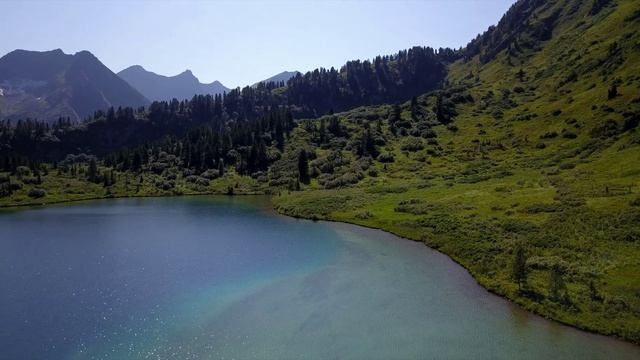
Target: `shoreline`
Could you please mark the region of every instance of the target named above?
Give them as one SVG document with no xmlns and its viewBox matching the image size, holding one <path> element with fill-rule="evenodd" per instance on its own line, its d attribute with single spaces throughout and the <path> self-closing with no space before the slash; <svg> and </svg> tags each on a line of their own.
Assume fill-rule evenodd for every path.
<svg viewBox="0 0 640 360">
<path fill-rule="evenodd" d="M 459 260 L 437 248 L 431 247 L 422 241 L 400 235 L 391 230 L 380 227 L 358 223 L 354 221 L 333 219 L 329 217 L 320 218 L 315 216 L 307 217 L 292 215 L 280 211 L 271 200 L 274 194 L 256 193 L 241 193 L 229 194 L 217 192 L 208 192 L 206 193 L 176 194 L 170 195 L 145 195 L 123 196 L 93 197 L 81 199 L 72 199 L 49 202 L 45 202 L 38 204 L 28 204 L 0 205 L 0 211 L 17 210 L 30 207 L 34 208 L 39 207 L 44 207 L 50 205 L 59 205 L 76 203 L 88 201 L 114 199 L 157 198 L 183 197 L 190 196 L 226 196 L 230 197 L 237 196 L 241 197 L 250 196 L 264 196 L 269 198 L 270 206 L 270 210 L 281 216 L 286 216 L 295 219 L 318 222 L 341 223 L 384 232 L 403 240 L 421 243 L 428 248 L 445 256 L 461 267 L 472 277 L 476 284 L 486 291 L 503 299 L 513 304 L 526 311 L 550 321 L 581 331 L 596 335 L 610 338 L 640 347 L 640 342 L 635 342 L 629 339 L 613 334 L 609 334 L 587 327 L 577 325 L 548 316 L 535 308 L 514 299 L 479 280 L 479 277 Z"/>
<path fill-rule="evenodd" d="M 635 342 L 620 336 L 613 334 L 607 334 L 587 327 L 583 327 L 550 317 L 511 298 L 504 294 L 494 290 L 493 288 L 482 283 L 478 278 L 474 272 L 454 257 L 438 249 L 429 246 L 420 240 L 416 240 L 394 233 L 393 231 L 378 227 L 356 223 L 346 220 L 335 220 L 328 218 L 314 219 L 290 215 L 276 211 L 278 214 L 298 219 L 307 220 L 317 222 L 323 222 L 347 224 L 384 232 L 406 241 L 410 241 L 419 243 L 436 252 L 443 255 L 465 270 L 482 289 L 507 301 L 530 313 L 561 325 L 591 334 L 614 339 L 629 344 L 640 347 L 640 343 Z"/>
</svg>

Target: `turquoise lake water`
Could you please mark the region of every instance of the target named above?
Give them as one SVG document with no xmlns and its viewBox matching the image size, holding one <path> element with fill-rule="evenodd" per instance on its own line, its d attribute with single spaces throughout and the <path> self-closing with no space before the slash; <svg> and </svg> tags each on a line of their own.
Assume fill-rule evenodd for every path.
<svg viewBox="0 0 640 360">
<path fill-rule="evenodd" d="M 640 347 L 605 337 L 582 332 L 530 314 L 479 287 L 468 273 L 447 257 L 420 244 L 379 231 L 343 224 L 298 220 L 273 214 L 265 197 L 182 197 L 174 198 L 105 200 L 0 213 L 0 359 L 471 359 L 640 359 Z"/>
</svg>

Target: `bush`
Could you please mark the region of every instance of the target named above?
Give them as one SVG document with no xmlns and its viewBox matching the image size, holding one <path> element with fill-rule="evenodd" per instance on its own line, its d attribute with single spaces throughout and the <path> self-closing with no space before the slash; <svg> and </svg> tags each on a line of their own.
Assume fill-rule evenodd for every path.
<svg viewBox="0 0 640 360">
<path fill-rule="evenodd" d="M 617 122 L 613 120 L 609 119 L 602 125 L 595 128 L 591 131 L 591 136 L 595 138 L 607 138 L 615 136 L 619 133 L 619 127 Z"/>
<path fill-rule="evenodd" d="M 208 169 L 200 175 L 203 178 L 210 180 L 217 179 L 215 178 L 219 177 L 219 171 L 214 169 Z"/>
<path fill-rule="evenodd" d="M 164 170 L 168 167 L 168 164 L 161 162 L 154 162 L 149 165 L 149 170 L 156 174 L 162 174 Z"/>
<path fill-rule="evenodd" d="M 549 139 L 554 138 L 558 136 L 558 133 L 554 131 L 550 131 L 552 132 L 547 132 L 539 137 L 542 139 Z"/>
<path fill-rule="evenodd" d="M 569 170 L 575 168 L 576 165 L 574 163 L 566 162 L 568 163 L 563 163 L 559 165 L 559 168 L 562 170 Z"/>
<path fill-rule="evenodd" d="M 27 176 L 28 177 L 23 177 L 22 180 L 24 184 L 30 184 L 37 185 L 41 183 L 41 182 L 37 177 L 33 177 Z"/>
<path fill-rule="evenodd" d="M 401 150 L 404 151 L 415 152 L 424 149 L 424 145 L 422 139 L 414 137 L 409 137 L 411 138 L 406 139 L 401 146 Z"/>
<path fill-rule="evenodd" d="M 395 161 L 394 157 L 392 153 L 386 152 L 387 153 L 383 153 L 378 156 L 377 160 L 382 163 L 392 163 Z"/>
<path fill-rule="evenodd" d="M 364 212 L 360 212 L 354 215 L 358 219 L 363 219 L 361 220 L 369 219 L 373 218 L 373 214 L 371 212 L 367 211 L 362 211 Z"/>
<path fill-rule="evenodd" d="M 550 204 L 532 204 L 525 207 L 523 211 L 530 214 L 541 213 L 550 213 L 559 211 L 563 210 L 561 204 L 556 204 L 552 203 Z"/>
<path fill-rule="evenodd" d="M 205 178 L 199 177 L 197 177 L 195 181 L 195 182 L 197 185 L 206 186 L 204 187 L 209 186 L 209 180 Z"/>
<path fill-rule="evenodd" d="M 632 200 L 631 200 L 629 204 L 632 206 L 640 206 L 640 197 L 636 198 Z"/>
<path fill-rule="evenodd" d="M 18 166 L 16 170 L 17 175 L 20 177 L 29 176 L 31 175 L 31 171 L 28 167 L 24 166 Z"/>
<path fill-rule="evenodd" d="M 46 196 L 46 191 L 42 189 L 38 188 L 34 188 L 29 191 L 28 196 L 32 198 L 41 198 L 45 196 Z"/>
<path fill-rule="evenodd" d="M 627 115 L 624 121 L 623 128 L 624 132 L 635 128 L 640 124 L 640 113 L 634 113 L 632 114 L 625 114 Z"/>
<path fill-rule="evenodd" d="M 562 134 L 562 137 L 568 139 L 573 139 L 577 138 L 577 134 L 573 133 L 575 132 L 568 131 L 564 131 Z"/>
<path fill-rule="evenodd" d="M 437 136 L 437 134 L 435 130 L 428 128 L 430 129 L 426 129 L 421 132 L 421 137 L 428 139 L 436 138 Z"/>
</svg>

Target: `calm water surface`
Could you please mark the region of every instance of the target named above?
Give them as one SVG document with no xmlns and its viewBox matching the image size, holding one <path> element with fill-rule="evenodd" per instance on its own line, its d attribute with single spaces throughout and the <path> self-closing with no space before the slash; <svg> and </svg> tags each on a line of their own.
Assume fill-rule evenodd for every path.
<svg viewBox="0 0 640 360">
<path fill-rule="evenodd" d="M 109 200 L 0 213 L 0 359 L 404 359 L 454 358 L 497 359 L 640 359 L 640 347 L 579 331 L 536 317 L 485 291 L 462 269 L 448 258 L 417 243 L 400 239 L 386 233 L 343 224 L 318 223 L 279 216 L 269 211 L 265 198 L 188 197 L 178 198 Z"/>
</svg>

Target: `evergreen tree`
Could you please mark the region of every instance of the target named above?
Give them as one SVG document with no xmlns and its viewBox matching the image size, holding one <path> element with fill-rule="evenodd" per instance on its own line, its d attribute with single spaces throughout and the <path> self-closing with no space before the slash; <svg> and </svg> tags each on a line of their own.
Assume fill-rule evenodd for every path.
<svg viewBox="0 0 640 360">
<path fill-rule="evenodd" d="M 550 273 L 549 282 L 549 296 L 552 301 L 558 302 L 564 299 L 567 295 L 567 291 L 560 266 L 556 264 L 554 264 L 551 269 Z"/>
<path fill-rule="evenodd" d="M 309 172 L 308 161 L 307 155 L 305 150 L 301 150 L 299 153 L 298 158 L 298 172 L 299 176 L 298 178 L 300 182 L 305 184 L 309 184 L 310 180 Z"/>
<path fill-rule="evenodd" d="M 514 257 L 512 271 L 512 277 L 514 281 L 518 284 L 518 291 L 522 290 L 522 285 L 526 284 L 527 278 L 528 273 L 526 265 L 526 255 L 525 250 L 521 243 L 517 243 L 514 250 Z"/>
<path fill-rule="evenodd" d="M 617 86 L 615 83 L 613 84 L 612 84 L 608 91 L 608 99 L 610 100 L 614 98 L 618 95 Z"/>
<path fill-rule="evenodd" d="M 92 157 L 89 163 L 89 165 L 87 173 L 87 179 L 92 182 L 98 182 L 98 171 L 96 159 Z"/>
</svg>

